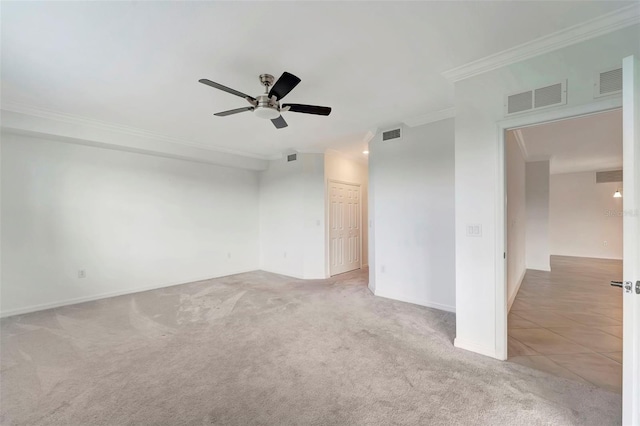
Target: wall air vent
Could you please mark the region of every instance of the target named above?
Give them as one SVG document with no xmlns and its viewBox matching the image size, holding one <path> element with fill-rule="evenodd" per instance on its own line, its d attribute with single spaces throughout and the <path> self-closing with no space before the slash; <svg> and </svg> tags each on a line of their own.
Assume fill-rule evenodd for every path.
<svg viewBox="0 0 640 426">
<path fill-rule="evenodd" d="M 595 79 L 594 88 L 594 96 L 595 98 L 622 93 L 622 68 L 615 68 L 613 69 L 609 69 L 598 73 Z"/>
<path fill-rule="evenodd" d="M 534 92 L 530 91 L 514 94 L 507 97 L 507 114 L 512 114 L 529 110 L 533 109 L 533 93 Z"/>
<path fill-rule="evenodd" d="M 566 104 L 566 81 L 562 81 L 557 83 L 526 91 L 507 95 L 505 101 L 505 115 L 510 115 L 535 110 L 552 106 L 562 105 Z"/>
<path fill-rule="evenodd" d="M 289 162 L 296 161 L 297 159 L 297 154 L 290 154 L 288 155 L 287 156 L 287 162 Z"/>
<path fill-rule="evenodd" d="M 596 183 L 622 182 L 623 178 L 623 170 L 614 170 L 612 171 L 596 172 Z"/>
<path fill-rule="evenodd" d="M 536 89 L 534 93 L 534 97 L 535 101 L 534 108 L 539 108 L 553 105 L 557 105 L 562 103 L 562 94 L 563 92 L 561 83 L 556 84 L 537 89 Z"/>
<path fill-rule="evenodd" d="M 386 131 L 382 133 L 382 140 L 384 141 L 396 139 L 401 139 L 401 130 L 402 129 L 399 128 L 387 131 Z"/>
</svg>

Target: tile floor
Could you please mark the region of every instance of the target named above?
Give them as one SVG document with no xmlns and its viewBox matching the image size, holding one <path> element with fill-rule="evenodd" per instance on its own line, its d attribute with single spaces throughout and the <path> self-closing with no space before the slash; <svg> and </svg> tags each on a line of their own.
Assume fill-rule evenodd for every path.
<svg viewBox="0 0 640 426">
<path fill-rule="evenodd" d="M 622 384 L 622 296 L 620 288 L 610 286 L 610 280 L 620 280 L 622 272 L 622 261 L 614 260 L 551 256 L 551 272 L 528 270 L 508 317 L 508 355 L 510 361 L 578 381 L 585 382 L 620 393 Z"/>
</svg>

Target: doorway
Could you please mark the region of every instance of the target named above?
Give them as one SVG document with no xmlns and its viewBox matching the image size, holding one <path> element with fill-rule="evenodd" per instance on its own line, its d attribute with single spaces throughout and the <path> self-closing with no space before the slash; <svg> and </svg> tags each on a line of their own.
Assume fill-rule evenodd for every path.
<svg viewBox="0 0 640 426">
<path fill-rule="evenodd" d="M 623 251 L 622 193 L 622 109 L 615 109 L 603 112 L 507 130 L 505 135 L 507 243 L 507 348 L 509 361 L 596 386 L 618 393 L 622 392 L 622 300 L 620 289 L 609 285 L 610 280 L 621 280 Z"/>
<path fill-rule="evenodd" d="M 360 185 L 329 180 L 329 243 L 330 275 L 332 276 L 362 268 L 362 228 L 361 190 Z"/>
</svg>

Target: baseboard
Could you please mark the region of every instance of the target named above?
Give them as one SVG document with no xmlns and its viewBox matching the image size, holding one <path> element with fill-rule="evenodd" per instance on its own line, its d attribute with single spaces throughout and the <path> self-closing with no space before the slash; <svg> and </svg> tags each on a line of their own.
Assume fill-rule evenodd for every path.
<svg viewBox="0 0 640 426">
<path fill-rule="evenodd" d="M 379 297 L 385 298 L 418 305 L 436 309 L 455 313 L 455 306 L 447 305 L 439 303 L 421 299 L 395 295 L 395 294 L 384 292 L 379 290 L 375 290 L 374 294 Z"/>
<path fill-rule="evenodd" d="M 527 269 L 525 268 L 522 273 L 519 279 L 515 289 L 512 294 L 512 295 L 509 296 L 508 303 L 508 307 L 507 312 L 509 312 L 510 311 L 513 304 L 521 286 L 523 281 L 526 274 Z"/>
<path fill-rule="evenodd" d="M 578 259 L 582 260 L 586 259 L 605 260 L 617 260 L 621 261 L 624 259 L 620 257 L 597 256 L 575 255 L 555 254 L 551 254 L 552 257 L 569 258 L 574 259 Z"/>
<path fill-rule="evenodd" d="M 551 270 L 549 266 L 549 268 L 531 267 L 527 267 L 528 270 L 531 270 L 545 272 L 550 272 Z"/>
<path fill-rule="evenodd" d="M 466 341 L 457 337 L 454 340 L 454 346 L 457 348 L 462 349 L 476 353 L 496 359 L 503 360 L 502 358 L 497 355 L 495 348 L 489 348 L 479 344 L 472 342 Z"/>
<path fill-rule="evenodd" d="M 67 306 L 88 302 L 114 297 L 164 288 L 201 281 L 229 276 L 254 271 L 257 269 L 250 270 L 242 270 L 218 276 L 197 278 L 184 282 L 175 282 L 159 285 L 149 286 L 111 292 L 100 293 L 95 295 L 74 298 L 48 303 L 33 305 L 21 308 L 12 309 L 0 312 L 0 318 L 2 318 L 35 312 Z"/>
<path fill-rule="evenodd" d="M 288 272 L 286 272 L 270 269 L 260 268 L 259 270 L 266 272 L 284 276 L 302 280 L 308 279 L 301 276 L 292 274 Z"/>
</svg>

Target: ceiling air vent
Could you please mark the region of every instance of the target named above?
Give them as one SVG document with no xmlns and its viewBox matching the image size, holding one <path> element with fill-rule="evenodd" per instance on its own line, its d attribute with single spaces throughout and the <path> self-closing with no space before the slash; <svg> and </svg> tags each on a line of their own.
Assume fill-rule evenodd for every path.
<svg viewBox="0 0 640 426">
<path fill-rule="evenodd" d="M 623 178 L 623 170 L 615 170 L 613 171 L 596 172 L 596 183 L 622 182 Z"/>
<path fill-rule="evenodd" d="M 505 101 L 505 115 L 510 115 L 535 110 L 552 106 L 562 105 L 566 104 L 566 81 L 562 81 L 554 84 L 523 92 L 507 95 Z"/>
<path fill-rule="evenodd" d="M 287 162 L 289 162 L 296 161 L 297 159 L 297 154 L 290 154 L 288 155 L 287 156 Z"/>
<path fill-rule="evenodd" d="M 395 129 L 383 132 L 382 136 L 382 140 L 385 141 L 395 139 L 401 139 L 401 130 L 402 129 L 399 128 Z"/>
<path fill-rule="evenodd" d="M 594 88 L 594 97 L 596 98 L 616 94 L 621 93 L 622 89 L 622 68 L 615 68 L 600 72 L 599 72 L 595 79 Z"/>
</svg>

